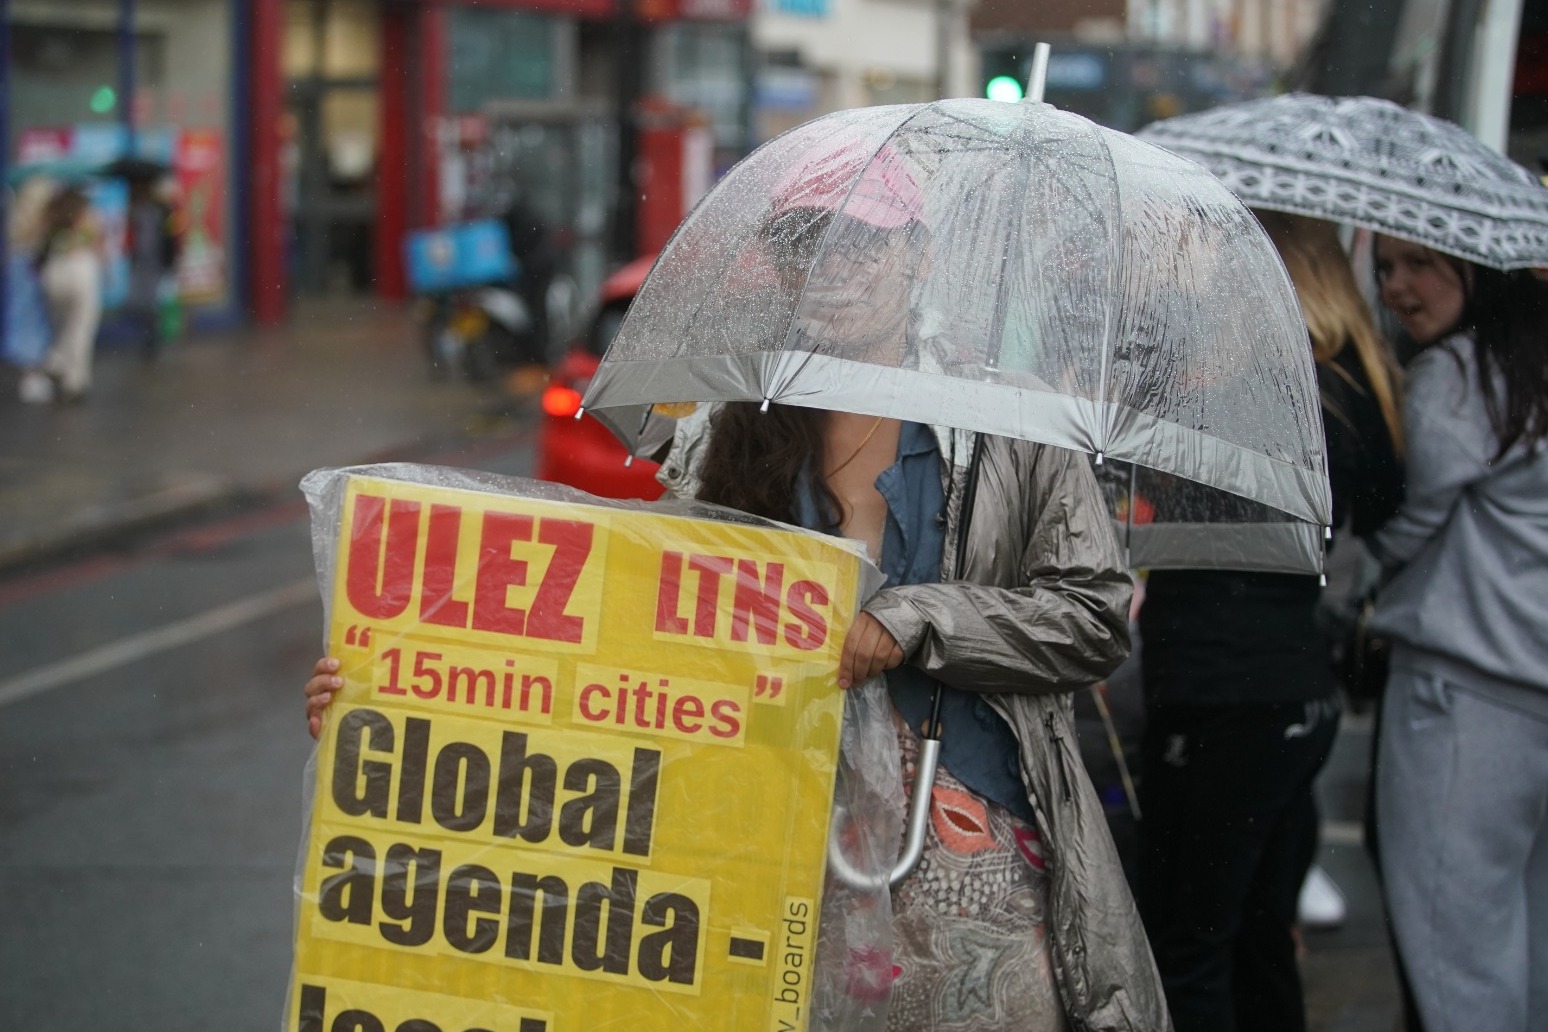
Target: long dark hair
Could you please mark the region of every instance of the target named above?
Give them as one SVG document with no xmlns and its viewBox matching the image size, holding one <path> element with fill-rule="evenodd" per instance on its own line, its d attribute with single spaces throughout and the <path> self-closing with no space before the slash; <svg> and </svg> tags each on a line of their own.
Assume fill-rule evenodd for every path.
<svg viewBox="0 0 1548 1032">
<path fill-rule="evenodd" d="M 1548 285 L 1526 270 L 1504 272 L 1473 264 L 1470 269 L 1451 258 L 1462 277 L 1467 298 L 1459 327 L 1473 331 L 1478 353 L 1478 381 L 1499 447 L 1493 461 L 1498 461 L 1516 444 L 1534 445 L 1548 438 Z"/>
<path fill-rule="evenodd" d="M 819 410 L 773 404 L 764 412 L 757 403 L 726 403 L 711 417 L 708 443 L 702 466 L 698 498 L 782 522 L 796 523 L 796 494 L 803 469 L 809 464 L 819 466 L 823 452 L 822 421 L 824 413 Z M 827 521 L 836 522 L 841 509 L 821 475 L 809 478 L 818 505 Z"/>
</svg>

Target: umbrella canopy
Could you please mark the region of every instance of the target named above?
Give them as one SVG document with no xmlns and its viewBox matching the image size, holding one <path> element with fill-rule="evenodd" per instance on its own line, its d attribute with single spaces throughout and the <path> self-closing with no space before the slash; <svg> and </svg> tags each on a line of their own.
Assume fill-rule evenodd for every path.
<svg viewBox="0 0 1548 1032">
<path fill-rule="evenodd" d="M 132 181 L 154 181 L 170 174 L 170 166 L 160 161 L 139 157 L 126 156 L 115 159 L 102 167 L 101 174 L 112 177 L 121 178 Z"/>
<path fill-rule="evenodd" d="M 1248 205 L 1360 226 L 1501 270 L 1548 265 L 1548 191 L 1530 172 L 1494 151 L 1455 124 L 1375 98 L 1292 94 L 1235 104 L 1151 123 L 1138 136 L 1205 166 Z"/>
<path fill-rule="evenodd" d="M 694 401 L 764 401 L 893 417 L 1064 446 L 1170 473 L 1212 501 L 1187 508 L 1191 523 L 1168 528 L 1159 514 L 1138 534 L 1167 546 L 1150 550 L 1157 563 L 1318 571 L 1329 507 L 1320 411 L 1310 350 L 1296 300 L 1275 249 L 1250 213 L 1203 168 L 1047 104 L 954 100 L 844 111 L 807 123 L 764 145 L 728 173 L 685 221 L 653 267 L 588 391 L 584 405 L 633 446 L 646 428 L 649 404 Z M 1206 527 L 1211 513 L 1234 520 L 1243 539 L 1223 551 Z M 1245 523 L 1219 496 L 1255 503 Z"/>
<path fill-rule="evenodd" d="M 70 158 L 59 158 L 27 163 L 10 167 L 7 172 L 6 179 L 9 184 L 14 186 L 33 178 L 42 177 L 64 181 L 72 181 L 84 179 L 100 174 L 102 169 L 101 162 Z"/>
</svg>

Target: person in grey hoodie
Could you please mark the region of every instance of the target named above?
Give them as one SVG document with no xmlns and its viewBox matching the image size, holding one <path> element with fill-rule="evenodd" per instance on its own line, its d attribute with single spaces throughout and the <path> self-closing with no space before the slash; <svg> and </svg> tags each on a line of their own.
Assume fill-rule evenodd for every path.
<svg viewBox="0 0 1548 1032">
<path fill-rule="evenodd" d="M 1426 1029 L 1517 1032 L 1548 1027 L 1548 457 L 1548 285 L 1529 272 L 1500 273 L 1397 239 L 1380 237 L 1375 251 L 1382 299 L 1425 350 L 1409 364 L 1405 417 L 1408 463 L 1405 501 L 1372 543 L 1390 578 L 1381 592 L 1371 630 L 1393 642 L 1392 672 L 1386 689 L 1376 777 L 1378 836 L 1392 927 Z"/>
</svg>

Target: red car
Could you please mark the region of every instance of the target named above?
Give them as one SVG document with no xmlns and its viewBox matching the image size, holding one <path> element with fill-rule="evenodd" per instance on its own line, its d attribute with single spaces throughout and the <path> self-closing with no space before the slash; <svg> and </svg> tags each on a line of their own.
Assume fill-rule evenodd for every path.
<svg viewBox="0 0 1548 1032">
<path fill-rule="evenodd" d="M 640 458 L 627 465 L 628 452 L 606 427 L 588 414 L 576 420 L 582 397 L 611 340 L 616 335 L 629 306 L 657 257 L 653 254 L 635 260 L 608 277 L 601 286 L 597 313 L 584 339 L 575 345 L 553 370 L 540 402 L 545 415 L 538 449 L 537 478 L 569 485 L 602 497 L 656 499 L 664 490 L 654 478 L 658 464 Z"/>
</svg>

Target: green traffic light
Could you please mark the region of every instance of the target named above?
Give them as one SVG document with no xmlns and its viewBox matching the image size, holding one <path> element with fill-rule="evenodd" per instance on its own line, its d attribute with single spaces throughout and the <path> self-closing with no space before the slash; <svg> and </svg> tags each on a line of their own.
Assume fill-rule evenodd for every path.
<svg viewBox="0 0 1548 1032">
<path fill-rule="evenodd" d="M 91 111 L 97 114 L 106 114 L 114 110 L 116 106 L 116 92 L 112 87 L 104 85 L 95 90 L 90 100 L 89 104 Z"/>
<path fill-rule="evenodd" d="M 988 99 L 1005 102 L 1017 102 L 1023 99 L 1024 93 L 1020 82 L 1012 76 L 1000 75 L 989 80 L 986 86 L 985 94 Z"/>
</svg>

